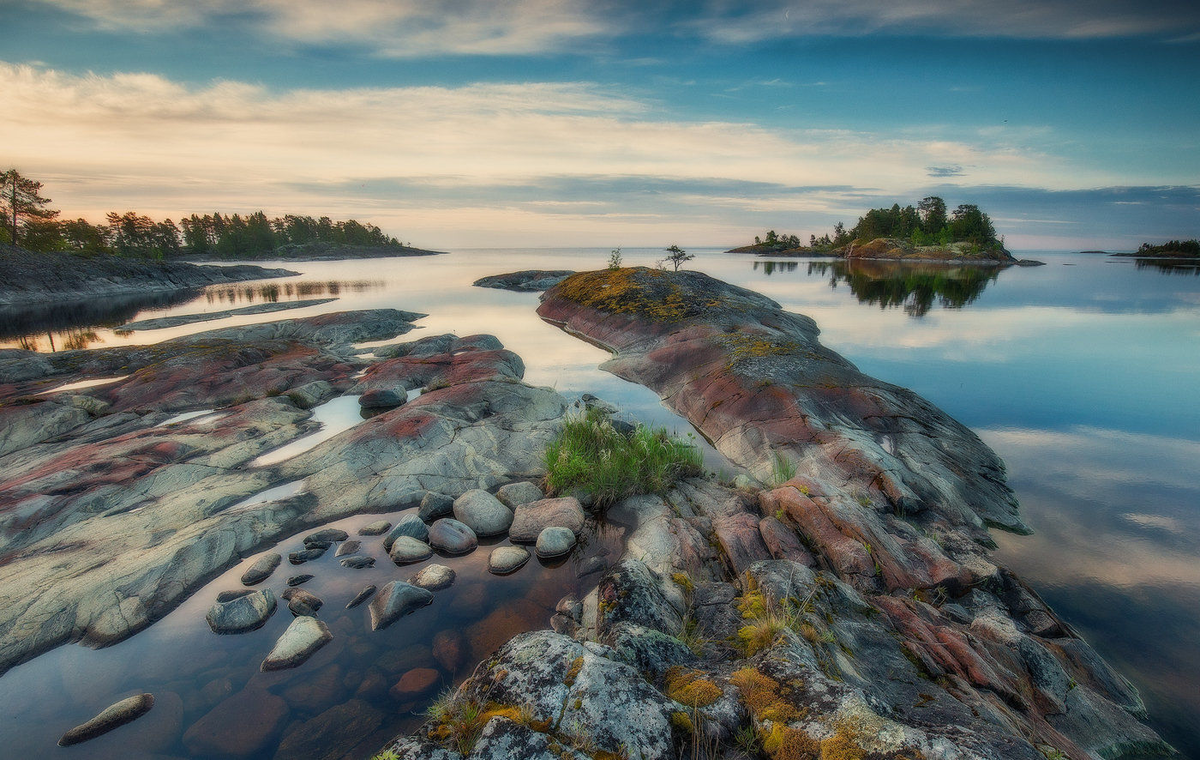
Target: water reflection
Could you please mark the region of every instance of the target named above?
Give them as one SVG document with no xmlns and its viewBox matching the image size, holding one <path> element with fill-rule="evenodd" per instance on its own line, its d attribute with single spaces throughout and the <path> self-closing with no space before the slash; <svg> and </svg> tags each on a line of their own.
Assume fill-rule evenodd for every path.
<svg viewBox="0 0 1200 760">
<path fill-rule="evenodd" d="M 753 261 L 753 271 L 761 271 L 768 276 L 770 276 L 776 273 L 793 272 L 797 270 L 798 266 L 798 262 L 793 261 L 781 262 L 768 260 L 766 261 Z"/>
<path fill-rule="evenodd" d="M 80 301 L 58 302 L 28 306 L 0 308 L 0 343 L 8 343 L 27 350 L 48 351 L 81 349 L 101 340 L 94 328 L 114 328 L 128 321 L 143 310 L 167 309 L 194 300 L 199 294 L 198 290 L 178 291 L 107 297 Z"/>
<path fill-rule="evenodd" d="M 266 302 L 273 303 L 283 300 L 296 300 L 308 297 L 325 295 L 338 296 L 344 293 L 363 293 L 384 288 L 387 283 L 383 280 L 360 280 L 348 281 L 331 280 L 327 281 L 269 282 L 244 285 L 211 286 L 205 290 L 205 299 L 210 304 L 229 304 L 244 303 L 249 304 Z"/>
<path fill-rule="evenodd" d="M 872 261 L 837 261 L 833 262 L 808 262 L 808 275 L 828 275 L 831 288 L 836 289 L 839 283 L 846 283 L 860 303 L 878 304 L 881 309 L 902 308 L 909 316 L 917 318 L 924 317 L 937 302 L 942 308 L 957 309 L 975 301 L 991 283 L 995 282 L 1001 271 L 996 267 L 968 266 L 922 263 Z"/>
<path fill-rule="evenodd" d="M 1193 276 L 1200 276 L 1200 260 L 1193 259 L 1189 260 L 1145 259 L 1135 259 L 1135 265 L 1138 270 L 1149 269 L 1172 275 Z"/>
</svg>

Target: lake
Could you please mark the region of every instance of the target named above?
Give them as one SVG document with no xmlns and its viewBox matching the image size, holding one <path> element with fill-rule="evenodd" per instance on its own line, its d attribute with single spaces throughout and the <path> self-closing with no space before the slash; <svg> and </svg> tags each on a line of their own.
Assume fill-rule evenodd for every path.
<svg viewBox="0 0 1200 760">
<path fill-rule="evenodd" d="M 976 431 L 1006 462 L 1032 536 L 999 535 L 998 558 L 1022 576 L 1086 639 L 1141 690 L 1155 728 L 1187 756 L 1200 757 L 1200 540 L 1200 273 L 1195 266 L 1155 266 L 1105 255 L 1024 251 L 1017 255 L 1046 262 L 1046 267 L 990 269 L 797 259 L 771 260 L 699 249 L 689 267 L 766 294 L 787 308 L 817 320 L 824 343 L 876 377 L 915 390 Z M 51 750 L 59 734 L 107 705 L 121 688 L 171 692 L 181 704 L 148 715 L 158 744 L 130 745 L 118 733 L 89 744 L 94 756 L 182 756 L 181 734 L 222 697 L 255 679 L 290 703 L 284 736 L 302 719 L 334 705 L 370 706 L 387 697 L 357 691 L 369 666 L 390 652 L 394 671 L 430 661 L 430 639 L 441 630 L 540 628 L 558 598 L 596 582 L 575 574 L 581 556 L 560 567 L 531 564 L 503 580 L 486 576 L 486 551 L 453 563 L 464 582 L 413 625 L 369 645 L 355 638 L 363 611 L 337 612 L 326 619 L 348 644 L 284 675 L 257 675 L 257 662 L 286 622 L 280 614 L 252 635 L 216 637 L 202 617 L 218 591 L 235 586 L 242 567 L 234 568 L 148 630 L 106 651 L 64 646 L 0 676 L 0 735 L 18 756 Z M 392 307 L 428 313 L 402 341 L 444 332 L 494 334 L 526 361 L 526 381 L 572 395 L 592 392 L 645 422 L 688 434 L 688 425 L 662 407 L 653 393 L 598 370 L 607 353 L 544 323 L 534 314 L 538 296 L 470 287 L 479 276 L 521 269 L 593 269 L 606 265 L 609 249 L 463 250 L 446 256 L 327 262 L 267 262 L 301 272 L 296 278 L 211 287 L 203 292 L 0 315 L 3 344 L 47 350 L 150 342 L 232 324 L 270 321 L 346 309 Z M 123 335 L 119 324 L 152 316 L 226 310 L 259 302 L 338 297 L 326 305 Z M 385 558 L 376 572 L 309 582 L 337 610 L 360 584 L 396 576 Z M 335 737 L 362 747 L 417 721 L 418 699 L 402 713 L 364 722 L 357 737 Z M 619 543 L 619 529 L 594 532 L 587 552 L 603 555 Z M 624 264 L 654 264 L 659 250 L 625 249 Z M 473 661 L 440 671 L 447 685 L 466 675 Z M 717 453 L 705 448 L 710 469 L 731 469 Z M 376 518 L 365 516 L 339 522 L 352 530 Z M 250 756 L 272 758 L 273 744 Z M 327 425 L 343 424 L 331 408 Z M 283 568 L 271 582 L 281 591 Z"/>
</svg>

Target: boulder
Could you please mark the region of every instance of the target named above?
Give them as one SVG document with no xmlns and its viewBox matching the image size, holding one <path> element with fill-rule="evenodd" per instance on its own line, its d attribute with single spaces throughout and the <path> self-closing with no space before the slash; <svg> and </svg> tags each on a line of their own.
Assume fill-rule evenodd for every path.
<svg viewBox="0 0 1200 760">
<path fill-rule="evenodd" d="M 236 634 L 255 630 L 263 626 L 277 608 L 277 602 L 274 594 L 269 588 L 256 591 L 232 592 L 223 592 L 205 616 L 211 629 L 217 634 Z"/>
<path fill-rule="evenodd" d="M 363 555 L 356 555 L 340 558 L 339 563 L 344 567 L 350 569 L 366 569 L 374 566 L 376 561 L 375 557 Z"/>
<path fill-rule="evenodd" d="M 438 520 L 430 526 L 429 535 L 429 542 L 432 547 L 447 554 L 456 555 L 465 554 L 474 550 L 478 545 L 478 540 L 474 531 L 463 523 L 451 518 L 443 518 Z"/>
<path fill-rule="evenodd" d="M 335 557 L 340 557 L 357 553 L 361 547 L 361 542 L 357 540 L 348 540 L 340 545 L 335 553 Z"/>
<path fill-rule="evenodd" d="M 324 554 L 328 547 L 328 545 L 324 547 L 313 547 L 295 551 L 289 553 L 288 557 L 290 564 L 297 565 L 319 558 Z"/>
<path fill-rule="evenodd" d="M 315 617 L 323 602 L 319 597 L 303 589 L 297 588 L 289 588 L 282 593 L 281 597 L 288 602 L 288 609 L 295 617 L 304 616 Z"/>
<path fill-rule="evenodd" d="M 439 672 L 431 668 L 416 668 L 406 672 L 389 691 L 392 697 L 398 701 L 405 702 L 418 699 L 434 691 L 441 679 Z"/>
<path fill-rule="evenodd" d="M 518 506 L 540 500 L 545 498 L 543 492 L 535 485 L 527 481 L 518 481 L 504 485 L 499 488 L 496 494 L 497 499 L 506 506 L 515 510 Z"/>
<path fill-rule="evenodd" d="M 255 585 L 268 578 L 283 560 L 280 554 L 272 552 L 262 556 L 253 563 L 241 576 L 241 582 L 247 586 Z"/>
<path fill-rule="evenodd" d="M 513 512 L 491 494 L 481 489 L 471 489 L 454 501 L 453 512 L 456 519 L 470 528 L 477 536 L 486 537 L 504 534 L 508 530 L 513 520 Z"/>
<path fill-rule="evenodd" d="M 567 554 L 574 548 L 576 541 L 576 534 L 569 529 L 561 527 L 547 527 L 538 534 L 536 545 L 536 552 L 540 558 L 549 559 L 563 556 Z"/>
<path fill-rule="evenodd" d="M 433 602 L 433 594 L 427 590 L 408 583 L 392 581 L 383 587 L 370 603 L 371 626 L 372 630 L 380 630 L 386 628 L 402 617 Z"/>
<path fill-rule="evenodd" d="M 408 536 L 423 542 L 428 541 L 428 526 L 418 515 L 410 514 L 401 518 L 390 531 L 384 539 L 384 549 L 390 551 L 395 541 L 402 536 Z"/>
<path fill-rule="evenodd" d="M 297 574 L 299 575 L 290 576 L 286 581 L 286 586 L 293 587 L 303 584 L 310 580 L 315 576 L 311 574 Z"/>
<path fill-rule="evenodd" d="M 65 747 L 87 741 L 133 721 L 149 712 L 155 702 L 153 695 L 146 693 L 124 699 L 115 703 L 90 720 L 67 731 L 58 741 L 58 745 Z"/>
<path fill-rule="evenodd" d="M 410 578 L 408 582 L 420 588 L 432 591 L 441 590 L 447 588 L 454 583 L 457 574 L 454 570 L 443 565 L 434 563 L 426 566 L 420 570 L 417 574 Z"/>
<path fill-rule="evenodd" d="M 428 491 L 422 498 L 418 508 L 418 515 L 422 521 L 429 523 L 435 520 L 452 514 L 454 499 L 447 495 Z"/>
<path fill-rule="evenodd" d="M 344 541 L 348 538 L 348 533 L 342 529 L 334 528 L 326 528 L 314 532 L 305 536 L 303 542 L 306 547 L 316 547 L 327 548 L 333 543 Z"/>
<path fill-rule="evenodd" d="M 386 409 L 399 407 L 407 402 L 407 394 L 404 390 L 399 391 L 388 389 L 371 389 L 363 393 L 359 398 L 359 405 L 364 409 Z"/>
<path fill-rule="evenodd" d="M 415 538 L 406 535 L 398 537 L 392 545 L 389 554 L 394 563 L 398 565 L 409 564 L 422 561 L 432 556 L 432 548 L 427 544 Z"/>
<path fill-rule="evenodd" d="M 374 595 L 378 588 L 373 583 L 369 585 L 360 590 L 351 601 L 346 604 L 346 609 L 351 609 L 360 605 Z"/>
<path fill-rule="evenodd" d="M 578 500 L 572 497 L 541 499 L 517 506 L 509 533 L 510 541 L 521 543 L 535 543 L 543 530 L 548 527 L 561 527 L 569 529 L 577 537 L 584 527 L 585 516 L 584 511 Z"/>
<path fill-rule="evenodd" d="M 521 547 L 511 546 L 502 546 L 493 549 L 489 557 L 488 569 L 491 573 L 502 575 L 512 573 L 527 563 L 530 557 L 529 551 Z"/>
<path fill-rule="evenodd" d="M 357 531 L 358 535 L 367 536 L 372 536 L 381 535 L 387 532 L 391 527 L 391 522 L 384 520 L 378 520 L 361 527 Z"/>
<path fill-rule="evenodd" d="M 225 699 L 191 725 L 183 735 L 183 745 L 191 755 L 238 758 L 257 755 L 273 742 L 289 717 L 289 707 L 283 699 L 260 688 L 247 688 Z"/>
<path fill-rule="evenodd" d="M 302 615 L 296 617 L 276 642 L 261 666 L 263 672 L 297 667 L 304 662 L 314 653 L 334 638 L 325 623 L 313 617 Z"/>
</svg>

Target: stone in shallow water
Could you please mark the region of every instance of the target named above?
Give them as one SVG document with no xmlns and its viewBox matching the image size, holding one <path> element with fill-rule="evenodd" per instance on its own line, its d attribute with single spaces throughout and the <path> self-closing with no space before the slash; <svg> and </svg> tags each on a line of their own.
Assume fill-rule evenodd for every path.
<svg viewBox="0 0 1200 760">
<path fill-rule="evenodd" d="M 374 557 L 362 555 L 343 557 L 339 561 L 342 566 L 351 569 L 364 569 L 373 567 L 376 561 Z"/>
<path fill-rule="evenodd" d="M 65 747 L 87 741 L 135 720 L 150 711 L 155 701 L 153 695 L 147 693 L 130 697 L 112 705 L 90 720 L 66 732 L 58 741 L 58 745 Z"/>
<path fill-rule="evenodd" d="M 416 699 L 429 693 L 435 689 L 440 680 L 440 675 L 437 670 L 430 668 L 416 668 L 406 672 L 390 690 L 391 696 L 397 700 L 402 702 Z"/>
<path fill-rule="evenodd" d="M 503 486 L 497 491 L 496 496 L 499 501 L 510 508 L 515 509 L 521 505 L 544 499 L 544 493 L 535 485 L 526 481 L 517 481 Z"/>
<path fill-rule="evenodd" d="M 277 602 L 273 592 L 269 588 L 256 591 L 222 592 L 206 615 L 206 620 L 214 632 L 220 634 L 234 634 L 247 632 L 260 628 L 276 610 Z"/>
<path fill-rule="evenodd" d="M 328 547 L 323 548 L 313 547 L 289 553 L 288 557 L 290 564 L 297 565 L 319 558 L 324 554 Z"/>
<path fill-rule="evenodd" d="M 323 602 L 320 598 L 308 591 L 297 588 L 289 588 L 282 593 L 282 598 L 288 601 L 288 607 L 294 616 L 306 616 L 315 617 Z"/>
<path fill-rule="evenodd" d="M 329 758 L 356 757 L 354 752 L 348 752 L 348 745 L 361 740 L 377 731 L 385 720 L 384 712 L 363 700 L 353 699 L 345 703 L 336 705 L 310 719 L 289 725 L 274 756 L 291 760 L 325 760 Z M 356 756 L 366 757 L 370 755 L 369 751 Z"/>
<path fill-rule="evenodd" d="M 549 559 L 563 556 L 571 551 L 576 542 L 575 534 L 569 528 L 557 527 L 547 527 L 537 536 L 536 551 L 539 557 Z"/>
<path fill-rule="evenodd" d="M 454 501 L 453 512 L 456 519 L 471 528 L 477 536 L 484 537 L 500 535 L 507 531 L 513 520 L 513 512 L 491 494 L 481 489 L 474 489 L 466 492 Z"/>
<path fill-rule="evenodd" d="M 411 584 L 430 591 L 442 590 L 453 584 L 456 577 L 455 571 L 441 564 L 429 564 L 408 580 Z"/>
<path fill-rule="evenodd" d="M 432 547 L 448 554 L 465 554 L 474 550 L 478 545 L 478 540 L 473 530 L 462 522 L 449 518 L 438 519 L 430 528 L 429 542 Z"/>
<path fill-rule="evenodd" d="M 385 585 L 370 603 L 371 626 L 373 630 L 380 630 L 389 626 L 401 617 L 431 603 L 434 595 L 429 591 L 407 583 L 393 581 Z"/>
<path fill-rule="evenodd" d="M 390 529 L 392 524 L 386 520 L 380 520 L 368 524 L 358 529 L 358 535 L 367 536 L 381 535 L 385 533 Z"/>
<path fill-rule="evenodd" d="M 283 699 L 260 688 L 248 688 L 227 698 L 194 723 L 184 734 L 183 743 L 189 753 L 196 756 L 244 757 L 258 753 L 277 736 L 279 730 L 286 724 L 290 710 Z"/>
<path fill-rule="evenodd" d="M 427 544 L 410 536 L 400 536 L 392 545 L 389 555 L 397 565 L 408 564 L 425 560 L 432 556 L 432 548 Z"/>
<path fill-rule="evenodd" d="M 314 577 L 312 574 L 300 574 L 289 577 L 286 581 L 286 584 L 290 587 L 298 586 L 310 580 Z"/>
<path fill-rule="evenodd" d="M 542 530 L 548 527 L 562 527 L 567 528 L 577 535 L 582 531 L 585 519 L 584 511 L 579 501 L 572 497 L 550 499 L 543 499 L 517 506 L 509 535 L 511 541 L 521 543 L 535 543 Z"/>
<path fill-rule="evenodd" d="M 317 531 L 304 537 L 303 542 L 306 547 L 313 546 L 323 546 L 327 549 L 330 544 L 346 540 L 348 537 L 348 533 L 342 529 L 334 528 L 326 528 Z"/>
<path fill-rule="evenodd" d="M 335 557 L 340 557 L 357 553 L 361 547 L 361 542 L 357 540 L 350 540 L 341 544 L 335 553 Z"/>
<path fill-rule="evenodd" d="M 401 393 L 388 389 L 374 389 L 364 392 L 359 398 L 359 406 L 365 409 L 385 409 L 399 407 L 407 401 L 407 393 Z"/>
<path fill-rule="evenodd" d="M 432 643 L 432 656 L 448 673 L 455 673 L 464 663 L 464 657 L 466 653 L 466 643 L 461 632 L 457 630 L 450 629 L 441 631 L 434 636 Z"/>
<path fill-rule="evenodd" d="M 273 648 L 261 665 L 262 672 L 292 668 L 301 664 L 333 638 L 325 623 L 313 617 L 303 615 L 294 619 L 277 641 Z"/>
<path fill-rule="evenodd" d="M 242 585 L 252 586 L 268 578 L 280 564 L 282 560 L 281 554 L 276 553 L 270 553 L 264 555 L 254 562 L 243 574 L 241 578 Z"/>
<path fill-rule="evenodd" d="M 525 564 L 530 558 L 529 551 L 521 547 L 511 546 L 501 546 L 493 550 L 489 558 L 489 571 L 495 574 L 506 574 L 514 572 Z"/>
<path fill-rule="evenodd" d="M 395 541 L 402 536 L 408 536 L 423 542 L 428 540 L 428 528 L 422 519 L 416 515 L 410 514 L 401 518 L 384 539 L 384 549 L 390 551 Z"/>
<path fill-rule="evenodd" d="M 438 518 L 452 515 L 454 499 L 447 495 L 428 491 L 422 499 L 418 509 L 418 515 L 424 522 L 430 522 Z"/>
<path fill-rule="evenodd" d="M 373 583 L 364 588 L 346 605 L 346 609 L 351 609 L 358 606 L 375 594 L 377 588 Z"/>
</svg>

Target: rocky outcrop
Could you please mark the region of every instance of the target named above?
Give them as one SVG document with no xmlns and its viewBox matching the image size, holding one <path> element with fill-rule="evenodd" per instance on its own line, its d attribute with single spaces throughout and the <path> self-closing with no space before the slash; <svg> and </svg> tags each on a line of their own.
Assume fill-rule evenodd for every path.
<svg viewBox="0 0 1200 760">
<path fill-rule="evenodd" d="M 283 269 L 266 269 L 253 265 L 204 266 L 174 261 L 157 261 L 108 256 L 85 257 L 55 252 L 35 253 L 7 245 L 0 246 L 0 307 L 75 300 L 203 287 L 207 285 L 291 276 L 298 273 Z"/>
<path fill-rule="evenodd" d="M 350 515 L 415 507 L 433 492 L 450 500 L 472 488 L 489 488 L 540 473 L 542 449 L 561 423 L 567 402 L 553 391 L 525 386 L 521 361 L 489 336 L 439 336 L 405 345 L 406 355 L 370 366 L 425 392 L 406 406 L 379 414 L 293 458 L 268 467 L 248 466 L 260 455 L 314 431 L 311 410 L 291 398 L 292 389 L 328 382 L 330 395 L 349 392 L 364 364 L 351 343 L 387 339 L 410 329 L 416 314 L 389 309 L 341 313 L 212 331 L 156 344 L 44 355 L 0 351 L 0 600 L 0 672 L 62 642 L 79 641 L 95 646 L 118 642 L 158 619 L 223 570 L 284 537 Z M 84 378 L 124 376 L 119 381 L 73 393 L 33 394 Z M 163 426 L 176 411 L 220 407 L 214 414 Z M 78 392 L 103 405 L 88 410 L 71 401 Z M 314 548 L 286 547 L 300 553 L 325 551 Z"/>
<path fill-rule="evenodd" d="M 520 292 L 539 292 L 549 289 L 574 273 L 572 270 L 523 270 L 517 272 L 488 276 L 476 280 L 472 285 L 479 287 L 510 290 Z"/>
<path fill-rule="evenodd" d="M 863 259 L 929 261 L 947 261 L 985 265 L 1009 265 L 1018 263 L 1016 259 L 1000 245 L 985 247 L 963 242 L 932 246 L 917 246 L 907 240 L 898 238 L 878 238 L 865 243 L 848 245 L 838 251 L 847 260 Z"/>
<path fill-rule="evenodd" d="M 128 332 L 156 330 L 222 319 L 230 317 L 267 313 L 317 306 L 333 302 L 336 298 L 270 302 L 250 306 L 213 312 L 173 315 L 125 323 L 118 328 L 121 333 Z"/>
</svg>

